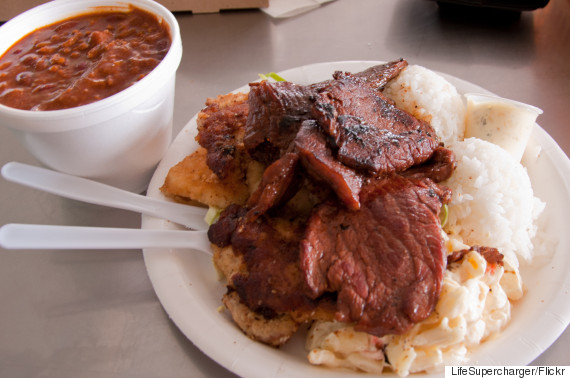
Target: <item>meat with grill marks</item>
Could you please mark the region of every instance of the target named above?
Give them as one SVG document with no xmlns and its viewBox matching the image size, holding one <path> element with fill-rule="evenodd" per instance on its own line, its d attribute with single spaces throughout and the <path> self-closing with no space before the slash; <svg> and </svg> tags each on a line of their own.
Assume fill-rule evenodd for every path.
<svg viewBox="0 0 570 378">
<path fill-rule="evenodd" d="M 251 157 L 266 164 L 270 164 L 286 152 L 294 139 L 302 122 L 310 117 L 312 99 L 315 90 L 311 87 L 299 85 L 288 82 L 280 82 L 272 83 L 268 81 L 263 81 L 258 83 L 251 83 L 248 100 L 249 112 L 245 128 L 244 145 Z"/>
<path fill-rule="evenodd" d="M 305 321 L 317 310 L 325 308 L 339 321 L 356 323 L 356 329 L 379 336 L 402 333 L 431 313 L 439 296 L 446 262 L 438 215 L 443 204 L 450 200 L 450 192 L 427 179 L 409 179 L 399 175 L 392 175 L 366 184 L 360 194 L 362 206 L 358 211 L 351 210 L 331 198 L 315 207 L 308 220 L 282 218 L 278 216 L 260 215 L 252 221 L 247 215 L 249 210 L 238 205 L 229 207 L 209 230 L 210 240 L 219 247 L 232 246 L 235 254 L 243 258 L 248 269 L 227 278 L 231 281 L 231 291 L 237 292 L 242 302 L 253 311 L 268 319 L 290 312 Z M 334 306 L 331 306 L 331 298 L 336 298 Z"/>
<path fill-rule="evenodd" d="M 341 77 L 345 78 L 350 77 L 361 86 L 377 90 L 381 88 L 391 79 L 395 77 L 407 66 L 407 62 L 402 59 L 381 65 L 374 66 L 364 71 L 354 74 L 343 72 L 334 72 L 334 79 L 309 85 L 299 85 L 288 82 L 273 82 L 265 81 L 250 84 L 250 90 L 248 99 L 249 111 L 245 132 L 244 141 L 245 148 L 253 158 L 268 164 L 279 158 L 288 148 L 304 120 L 313 118 L 312 111 L 314 101 L 318 93 L 324 88 Z"/>
<path fill-rule="evenodd" d="M 398 109 L 379 90 L 408 64 L 400 60 L 356 73 L 336 72 L 331 80 L 305 86 L 288 83 L 252 82 L 248 100 L 248 114 L 243 135 L 244 154 L 267 165 L 260 183 L 244 206 L 228 207 L 210 228 L 208 234 L 211 242 L 220 248 L 231 248 L 243 268 L 228 277 L 228 295 L 235 297 L 250 310 L 266 319 L 277 319 L 285 315 L 295 322 L 311 321 L 320 310 L 340 321 L 357 323 L 357 329 L 379 336 L 402 333 L 431 314 L 439 295 L 446 263 L 438 215 L 442 206 L 449 201 L 449 191 L 435 183 L 450 176 L 455 166 L 453 153 L 440 145 L 431 126 Z M 321 191 L 321 196 L 300 213 L 292 203 L 298 194 L 309 187 Z M 220 150 L 220 143 L 209 143 Z M 279 343 L 286 341 L 280 333 Z M 249 328 L 247 334 L 256 334 Z"/>
<path fill-rule="evenodd" d="M 379 65 L 375 65 L 360 72 L 354 73 L 349 73 L 340 71 L 336 71 L 333 75 L 333 78 L 337 80 L 343 77 L 350 76 L 355 78 L 365 83 L 369 87 L 377 91 L 379 91 L 392 79 L 399 75 L 402 70 L 408 66 L 408 62 L 403 59 L 399 59 Z"/>
<path fill-rule="evenodd" d="M 304 122 L 295 140 L 295 149 L 299 154 L 302 165 L 307 173 L 315 180 L 324 184 L 332 189 L 343 203 L 348 207 L 352 209 L 358 209 L 360 206 L 359 194 L 364 178 L 363 176 L 343 164 L 334 157 L 333 153 L 326 142 L 325 136 L 319 131 L 318 126 L 315 121 L 309 120 Z"/>
<path fill-rule="evenodd" d="M 302 166 L 310 175 L 319 177 L 329 184 L 346 206 L 356 209 L 360 206 L 358 197 L 361 184 L 366 178 L 397 172 L 402 172 L 413 166 L 427 162 L 439 145 L 434 130 L 428 123 L 419 120 L 395 106 L 378 91 L 388 80 L 398 74 L 406 65 L 405 61 L 401 60 L 374 67 L 360 73 L 335 72 L 333 79 L 315 84 L 303 86 L 286 82 L 270 83 L 266 81 L 252 84 L 248 100 L 249 110 L 244 139 L 245 148 L 252 157 L 270 165 L 286 154 L 300 153 Z M 282 180 L 279 185 L 288 185 L 289 180 Z M 288 192 L 284 188 L 275 192 Z"/>
<path fill-rule="evenodd" d="M 340 79 L 332 81 L 319 91 L 314 103 L 313 110 L 314 118 L 328 136 L 337 152 L 338 160 L 350 167 L 374 175 L 396 172 L 421 163 L 428 159 L 438 145 L 434 130 L 428 123 L 420 121 L 411 115 L 396 107 L 380 93 L 350 76 L 346 76 Z"/>
</svg>

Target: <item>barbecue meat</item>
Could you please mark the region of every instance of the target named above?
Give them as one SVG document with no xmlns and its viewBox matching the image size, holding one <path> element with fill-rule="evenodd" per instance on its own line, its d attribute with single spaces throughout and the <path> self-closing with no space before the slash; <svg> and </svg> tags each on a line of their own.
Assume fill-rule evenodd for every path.
<svg viewBox="0 0 570 378">
<path fill-rule="evenodd" d="M 326 140 L 323 134 L 319 132 L 318 127 L 314 121 L 306 121 L 301 128 L 295 140 L 295 148 L 300 156 L 302 164 L 306 171 L 316 180 L 325 184 L 332 189 L 345 205 L 352 209 L 358 209 L 360 206 L 359 193 L 363 181 L 363 177 L 334 158 L 333 153 L 327 145 Z"/>
<path fill-rule="evenodd" d="M 361 194 L 361 208 L 358 212 L 349 210 L 335 202 L 327 202 L 317 207 L 308 223 L 305 236 L 301 243 L 300 260 L 308 295 L 317 298 L 327 292 L 338 292 L 336 319 L 345 322 L 356 322 L 356 329 L 379 336 L 403 333 L 430 314 L 438 300 L 446 263 L 444 247 L 438 214 L 443 202 L 448 201 L 450 197 L 448 191 L 429 180 L 410 180 L 396 175 L 367 184 Z"/>
<path fill-rule="evenodd" d="M 438 145 L 434 130 L 428 123 L 420 121 L 411 115 L 396 107 L 379 93 L 350 76 L 341 77 L 320 90 L 313 108 L 313 116 L 338 149 L 338 160 L 355 169 L 363 170 L 374 175 L 402 171 L 429 158 Z"/>
<path fill-rule="evenodd" d="M 377 93 L 389 80 L 397 76 L 401 70 L 407 66 L 407 62 L 403 59 L 375 66 L 359 73 L 353 74 L 341 72 L 335 72 L 334 79 L 305 86 L 286 82 L 275 82 L 263 81 L 250 84 L 250 90 L 248 99 L 249 109 L 244 139 L 245 147 L 252 157 L 266 164 L 270 164 L 287 151 L 303 121 L 313 118 L 312 109 L 317 93 L 340 78 L 354 82 L 359 82 L 358 86 L 367 88 Z"/>
<path fill-rule="evenodd" d="M 381 90 L 389 81 L 399 75 L 402 70 L 408 66 L 408 62 L 403 59 L 393 61 L 380 65 L 376 65 L 357 73 L 349 73 L 338 71 L 333 74 L 333 78 L 337 80 L 343 77 L 351 76 L 361 81 L 371 88 L 377 91 Z"/>
<path fill-rule="evenodd" d="M 366 123 L 360 118 L 352 116 L 338 116 L 337 121 L 339 132 L 338 150 L 337 155 L 339 161 L 352 168 L 366 172 L 372 175 L 376 175 L 403 171 L 415 165 L 423 163 L 430 158 L 438 143 L 435 139 L 431 138 L 419 129 L 408 130 L 395 134 L 390 128 L 382 129 Z"/>
<path fill-rule="evenodd" d="M 299 159 L 299 155 L 294 153 L 287 153 L 267 167 L 263 174 L 262 179 L 256 191 L 252 193 L 247 204 L 250 208 L 248 221 L 252 221 L 269 210 L 286 202 L 295 194 L 299 186 L 301 179 L 297 172 L 297 168 Z"/>
<path fill-rule="evenodd" d="M 441 182 L 450 178 L 457 165 L 454 152 L 453 151 L 443 147 L 437 147 L 434 151 L 431 157 L 425 162 L 419 165 L 416 165 L 401 173 L 404 176 L 410 178 L 429 178 L 435 182 Z"/>
<path fill-rule="evenodd" d="M 359 73 L 334 72 L 333 79 L 306 86 L 285 82 L 272 83 L 268 81 L 250 84 L 248 119 L 245 125 L 244 146 L 251 157 L 268 165 L 277 161 L 284 155 L 299 154 L 302 165 L 308 174 L 326 182 L 349 208 L 359 209 L 359 189 L 366 176 L 376 176 L 403 171 L 428 160 L 439 145 L 433 127 L 396 107 L 378 91 L 407 65 L 406 61 L 400 60 L 369 68 Z M 267 198 L 270 193 L 286 193 L 290 191 L 288 175 L 282 170 L 284 180 L 259 191 L 265 195 L 254 195 L 259 198 Z M 273 205 L 265 200 L 265 204 L 256 205 L 262 213 Z M 277 166 L 286 167 L 286 162 L 279 162 Z"/>
<path fill-rule="evenodd" d="M 272 83 L 268 81 L 263 81 L 258 83 L 251 83 L 248 101 L 249 107 L 249 113 L 246 125 L 244 140 L 245 147 L 250 155 L 255 159 L 264 163 L 269 164 L 277 159 L 286 151 L 293 140 L 302 122 L 309 118 L 312 104 L 311 99 L 314 95 L 314 89 L 309 86 L 298 85 L 288 82 L 280 82 Z"/>
<path fill-rule="evenodd" d="M 254 160 L 266 168 L 247 201 L 228 206 L 208 231 L 209 240 L 215 245 L 214 261 L 226 277 L 228 290 L 223 300 L 236 322 L 252 338 L 274 345 L 285 343 L 300 324 L 318 319 L 355 323 L 356 329 L 379 336 L 403 333 L 432 313 L 440 292 L 446 261 L 438 214 L 442 206 L 450 200 L 450 192 L 436 183 L 449 177 L 455 168 L 454 153 L 440 146 L 432 127 L 397 108 L 379 90 L 407 64 L 403 59 L 357 73 L 335 72 L 331 80 L 305 86 L 285 82 L 273 83 L 266 81 L 251 84 L 247 103 L 208 108 L 200 123 L 198 140 L 208 151 L 208 166 L 220 177 L 239 175 L 249 177 L 244 169 Z"/>
</svg>

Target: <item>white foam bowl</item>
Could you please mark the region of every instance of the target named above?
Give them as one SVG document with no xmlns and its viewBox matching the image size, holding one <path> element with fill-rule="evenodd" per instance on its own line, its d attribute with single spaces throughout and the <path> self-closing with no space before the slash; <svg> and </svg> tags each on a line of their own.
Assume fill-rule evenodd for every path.
<svg viewBox="0 0 570 378">
<path fill-rule="evenodd" d="M 175 77 L 182 55 L 182 47 L 178 23 L 172 13 L 163 6 L 151 0 L 56 0 L 26 11 L 0 27 L 0 56 L 25 35 L 36 29 L 96 8 L 107 7 L 126 9 L 130 4 L 154 14 L 169 26 L 172 39 L 170 50 L 157 67 L 140 81 L 114 95 L 90 104 L 68 109 L 48 111 L 38 111 L 22 110 L 0 105 L 0 124 L 13 130 L 22 143 L 34 157 L 50 168 L 71 174 L 89 178 L 130 191 L 141 192 L 145 190 L 156 166 L 166 152 L 172 140 L 172 129 Z"/>
</svg>

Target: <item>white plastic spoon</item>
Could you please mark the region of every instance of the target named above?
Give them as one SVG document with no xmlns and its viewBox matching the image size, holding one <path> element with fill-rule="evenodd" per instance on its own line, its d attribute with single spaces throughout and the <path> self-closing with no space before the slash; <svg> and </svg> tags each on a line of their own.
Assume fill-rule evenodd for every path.
<svg viewBox="0 0 570 378">
<path fill-rule="evenodd" d="M 176 248 L 193 249 L 212 254 L 206 231 L 129 229 L 68 226 L 38 225 L 22 224 L 8 224 L 0 227 L 0 247 L 7 249 L 122 249 L 157 248 Z"/>
<path fill-rule="evenodd" d="M 89 203 L 138 212 L 169 220 L 195 230 L 200 230 L 208 227 L 204 220 L 207 209 L 159 200 L 130 192 L 87 179 L 42 168 L 15 162 L 9 162 L 2 167 L 1 173 L 4 178 L 10 181 L 37 189 L 64 197 Z"/>
</svg>

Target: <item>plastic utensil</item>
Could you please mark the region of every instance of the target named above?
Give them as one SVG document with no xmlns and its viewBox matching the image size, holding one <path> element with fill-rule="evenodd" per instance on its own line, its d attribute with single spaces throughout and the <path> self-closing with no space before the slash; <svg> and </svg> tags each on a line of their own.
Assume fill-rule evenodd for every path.
<svg viewBox="0 0 570 378">
<path fill-rule="evenodd" d="M 151 248 L 177 248 L 192 249 L 211 254 L 210 244 L 206 231 L 172 230 L 154 230 L 65 226 L 21 224 L 8 224 L 0 227 L 0 247 L 7 249 L 128 249 Z"/>
<path fill-rule="evenodd" d="M 169 220 L 195 230 L 202 230 L 208 227 L 204 219 L 207 209 L 160 200 L 133 193 L 91 180 L 46 169 L 15 162 L 9 162 L 2 167 L 1 173 L 4 178 L 10 181 L 64 197 L 89 203 L 138 212 Z"/>
</svg>

